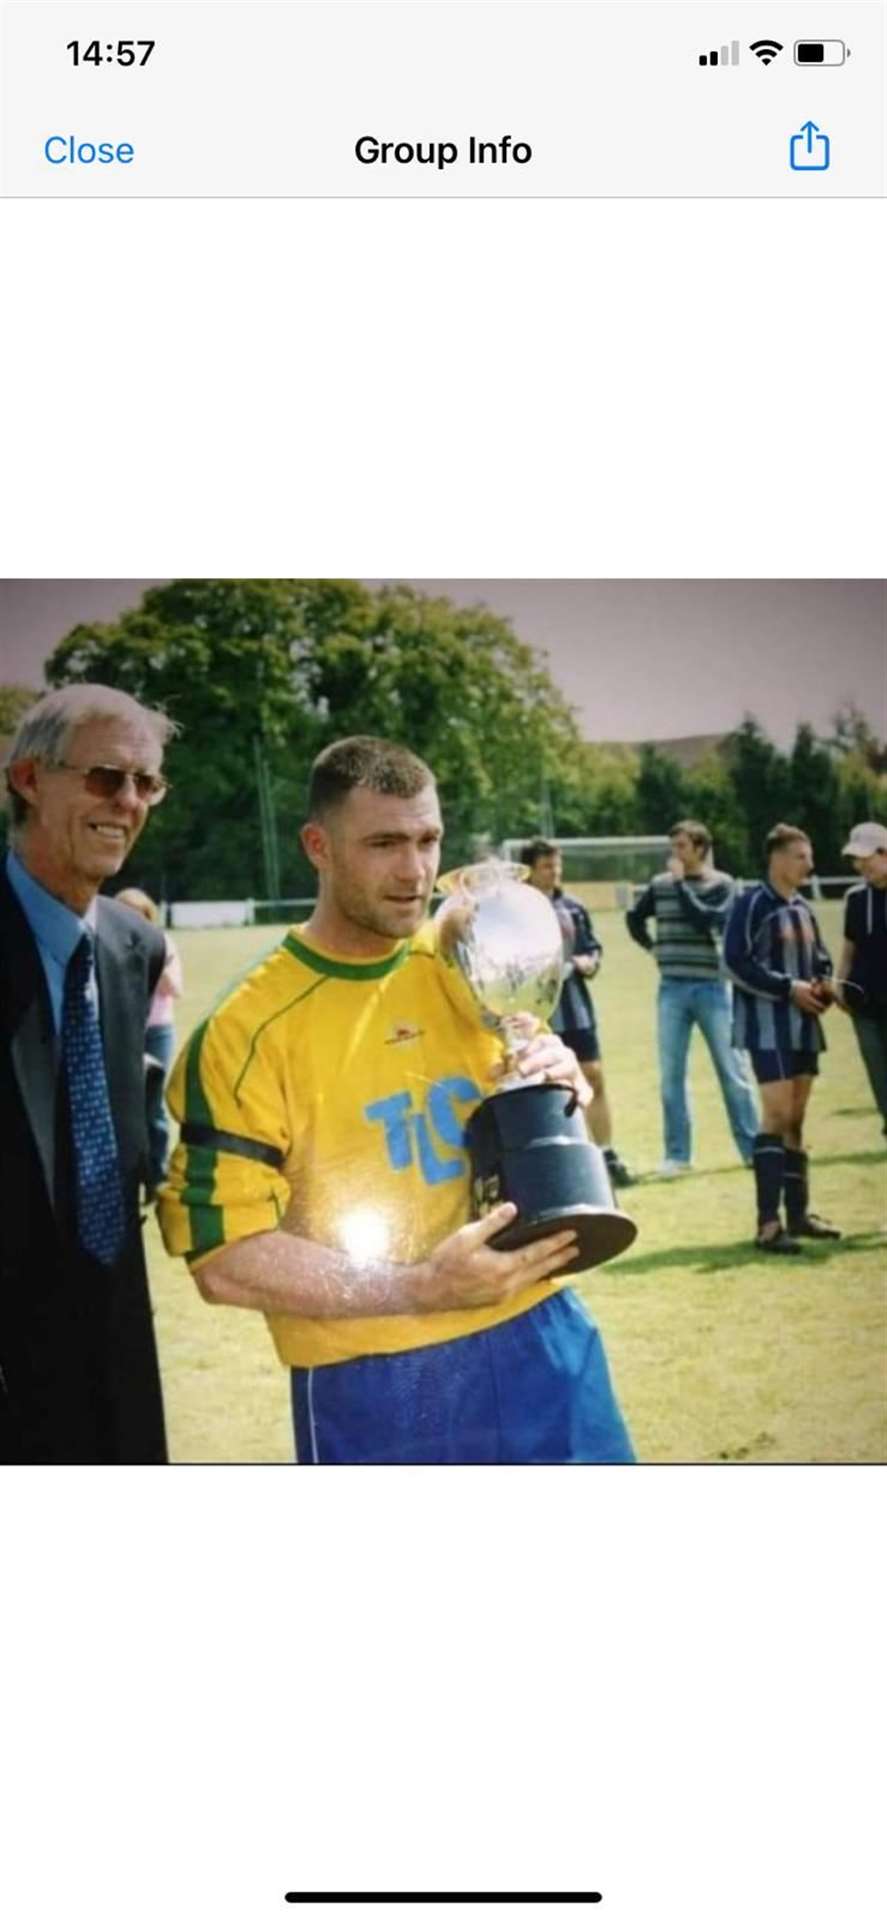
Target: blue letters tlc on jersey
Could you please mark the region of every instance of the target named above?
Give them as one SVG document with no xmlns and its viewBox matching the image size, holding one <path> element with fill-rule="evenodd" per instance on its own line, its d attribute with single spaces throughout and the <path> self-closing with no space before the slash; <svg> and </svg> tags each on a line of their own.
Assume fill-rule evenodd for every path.
<svg viewBox="0 0 887 1920">
<path fill-rule="evenodd" d="M 402 1171 L 413 1165 L 415 1150 L 423 1179 L 431 1186 L 465 1173 L 464 1126 L 456 1107 L 470 1103 L 473 1107 L 481 1098 L 480 1090 L 471 1080 L 460 1076 L 447 1076 L 431 1084 L 425 1109 L 415 1110 L 410 1091 L 398 1092 L 364 1107 L 364 1116 L 370 1123 L 382 1125 L 390 1165 L 393 1170 Z M 437 1143 L 460 1150 L 457 1158 L 440 1154 Z"/>
</svg>

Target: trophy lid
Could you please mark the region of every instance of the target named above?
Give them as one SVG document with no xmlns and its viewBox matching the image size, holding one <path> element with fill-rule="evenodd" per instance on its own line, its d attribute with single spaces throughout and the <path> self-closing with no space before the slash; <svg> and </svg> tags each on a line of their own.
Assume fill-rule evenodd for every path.
<svg viewBox="0 0 887 1920">
<path fill-rule="evenodd" d="M 497 888 L 507 881 L 526 881 L 530 871 L 528 865 L 491 856 L 483 861 L 461 867 L 437 878 L 436 888 L 447 897 L 462 893 L 472 898 Z"/>
</svg>

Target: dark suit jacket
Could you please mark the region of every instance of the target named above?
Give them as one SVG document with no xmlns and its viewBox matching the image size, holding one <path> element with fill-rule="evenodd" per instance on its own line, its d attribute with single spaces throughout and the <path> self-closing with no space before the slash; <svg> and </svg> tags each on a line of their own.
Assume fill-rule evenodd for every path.
<svg viewBox="0 0 887 1920">
<path fill-rule="evenodd" d="M 140 1184 L 147 1164 L 143 1059 L 147 1009 L 165 957 L 162 933 L 123 905 L 99 897 L 96 927 L 96 958 L 106 1070 L 124 1188 L 127 1228 L 125 1245 L 113 1268 L 103 1268 L 78 1246 L 75 1233 L 72 1158 L 67 1100 L 44 971 L 28 922 L 0 866 L 0 1452 L 0 1458 L 23 1462 L 162 1462 L 166 1457 L 163 1409 L 139 1217 Z"/>
</svg>

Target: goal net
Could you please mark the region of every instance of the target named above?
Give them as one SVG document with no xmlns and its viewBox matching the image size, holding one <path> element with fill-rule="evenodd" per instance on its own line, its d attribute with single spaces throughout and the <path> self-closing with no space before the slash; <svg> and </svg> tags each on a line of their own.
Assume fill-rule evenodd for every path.
<svg viewBox="0 0 887 1920">
<path fill-rule="evenodd" d="M 636 888 L 646 883 L 653 872 L 663 867 L 670 849 L 668 835 L 608 836 L 564 838 L 552 834 L 551 839 L 561 852 L 563 861 L 563 880 L 566 888 L 577 893 L 589 907 L 608 908 L 625 908 L 630 905 Z M 532 836 L 504 840 L 501 847 L 502 857 L 518 862 L 523 847 Z"/>
</svg>

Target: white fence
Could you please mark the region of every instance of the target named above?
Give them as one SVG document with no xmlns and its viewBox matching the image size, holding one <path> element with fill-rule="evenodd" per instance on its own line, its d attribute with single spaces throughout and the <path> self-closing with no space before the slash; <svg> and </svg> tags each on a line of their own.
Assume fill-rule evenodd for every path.
<svg viewBox="0 0 887 1920">
<path fill-rule="evenodd" d="M 174 902 L 168 906 L 168 923 L 175 928 L 222 927 L 252 925 L 254 904 L 251 900 L 230 901 Z"/>
<path fill-rule="evenodd" d="M 165 923 L 176 928 L 197 928 L 247 926 L 257 924 L 282 924 L 307 914 L 317 904 L 312 896 L 264 901 L 250 898 L 231 901 L 179 901 L 166 904 Z"/>
<path fill-rule="evenodd" d="M 166 923 L 175 928 L 202 928 L 250 926 L 256 924 L 285 924 L 308 914 L 317 902 L 311 897 L 274 900 L 194 901 L 168 903 L 165 910 Z M 841 898 L 856 879 L 855 875 L 821 876 L 814 874 L 804 890 L 815 900 Z M 611 882 L 613 890 L 613 906 L 625 911 L 643 891 L 643 886 L 629 881 Z M 737 883 L 742 891 L 754 881 L 741 879 Z"/>
</svg>

